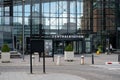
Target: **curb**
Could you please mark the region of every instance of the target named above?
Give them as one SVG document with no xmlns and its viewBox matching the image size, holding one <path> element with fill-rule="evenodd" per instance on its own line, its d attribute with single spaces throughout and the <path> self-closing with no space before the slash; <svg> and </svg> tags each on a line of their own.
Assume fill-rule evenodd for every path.
<svg viewBox="0 0 120 80">
<path fill-rule="evenodd" d="M 105 62 L 106 65 L 120 65 L 120 62 Z"/>
</svg>

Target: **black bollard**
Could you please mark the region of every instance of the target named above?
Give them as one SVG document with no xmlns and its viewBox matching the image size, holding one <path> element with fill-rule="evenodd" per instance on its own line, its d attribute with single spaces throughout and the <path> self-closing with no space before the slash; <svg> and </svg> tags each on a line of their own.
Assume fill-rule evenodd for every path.
<svg viewBox="0 0 120 80">
<path fill-rule="evenodd" d="M 94 55 L 92 53 L 92 64 L 94 64 Z"/>
<path fill-rule="evenodd" d="M 32 70 L 32 53 L 30 53 L 30 73 L 32 74 L 33 73 Z"/>
<path fill-rule="evenodd" d="M 120 54 L 118 54 L 118 62 L 120 62 Z"/>
<path fill-rule="evenodd" d="M 45 53 L 43 51 L 43 73 L 45 74 L 46 73 L 45 70 Z"/>
</svg>

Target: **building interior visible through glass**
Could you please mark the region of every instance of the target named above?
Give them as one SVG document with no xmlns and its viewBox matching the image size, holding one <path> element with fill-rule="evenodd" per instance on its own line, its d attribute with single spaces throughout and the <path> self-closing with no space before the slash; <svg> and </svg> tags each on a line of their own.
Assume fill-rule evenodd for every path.
<svg viewBox="0 0 120 80">
<path fill-rule="evenodd" d="M 72 43 L 74 51 L 77 54 L 88 53 L 97 51 L 99 47 L 101 52 L 105 52 L 106 50 L 106 46 L 110 44 L 111 44 L 113 48 L 118 49 L 120 49 L 120 35 L 119 37 L 120 31 L 120 0 L 0 0 L 0 50 L 3 43 L 7 43 L 11 49 L 12 50 L 16 50 L 21 51 L 24 44 L 24 48 L 26 55 L 29 48 L 30 28 L 31 22 L 30 24 L 30 20 L 32 20 L 32 34 L 38 34 L 39 36 L 40 29 L 42 29 L 42 33 L 40 34 L 44 34 L 45 48 L 46 54 L 51 55 L 52 53 L 59 54 L 64 54 L 64 49 L 67 44 Z"/>
</svg>

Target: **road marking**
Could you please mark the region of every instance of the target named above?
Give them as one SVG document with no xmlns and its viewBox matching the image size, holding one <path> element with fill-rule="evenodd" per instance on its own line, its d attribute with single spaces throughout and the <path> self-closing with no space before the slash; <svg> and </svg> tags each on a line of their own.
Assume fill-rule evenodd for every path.
<svg viewBox="0 0 120 80">
<path fill-rule="evenodd" d="M 120 70 L 120 68 L 110 68 L 107 70 Z"/>
<path fill-rule="evenodd" d="M 120 70 L 120 65 L 113 65 L 115 66 L 111 65 L 89 65 L 97 68 L 101 68 L 111 70 Z"/>
</svg>

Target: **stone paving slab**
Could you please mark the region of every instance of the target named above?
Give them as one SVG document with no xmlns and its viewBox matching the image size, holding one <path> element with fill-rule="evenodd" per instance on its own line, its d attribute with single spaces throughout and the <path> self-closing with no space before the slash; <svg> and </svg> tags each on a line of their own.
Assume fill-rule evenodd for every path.
<svg viewBox="0 0 120 80">
<path fill-rule="evenodd" d="M 98 55 L 94 54 L 94 62 L 97 66 L 98 64 L 102 65 L 100 64 L 104 65 L 106 63 L 104 62 L 110 61 L 114 61 L 115 63 L 118 59 L 118 55 L 114 54 L 108 55 L 102 54 Z M 22 58 L 13 59 L 12 58 L 10 63 L 1 63 L 1 59 L 0 62 L 0 66 L 29 66 L 30 64 L 30 59 L 29 55 L 27 55 L 25 56 L 25 60 L 24 62 Z M 81 61 L 81 59 L 80 55 L 75 55 L 74 61 L 70 62 L 65 61 L 63 55 L 61 55 L 60 61 L 60 65 L 80 65 L 81 63 L 80 59 Z M 54 63 L 53 60 L 53 58 L 48 58 L 44 59 L 46 60 L 46 65 L 51 65 L 55 66 L 57 62 L 57 56 L 58 56 L 60 55 L 55 55 L 54 59 Z M 85 55 L 84 61 L 85 65 L 91 65 L 92 63 L 92 61 L 91 54 L 85 54 L 84 57 Z M 36 66 L 43 65 L 43 58 L 40 58 L 40 63 L 38 60 L 38 55 L 35 55 L 35 59 L 33 61 L 33 65 Z"/>
<path fill-rule="evenodd" d="M 85 79 L 75 75 L 66 74 L 58 73 L 54 73 L 40 74 L 42 73 L 38 74 L 40 73 L 36 74 L 31 74 L 24 72 L 4 72 L 0 73 L 0 80 L 87 80 Z"/>
<path fill-rule="evenodd" d="M 94 67 L 101 68 L 111 70 L 115 70 L 120 71 L 120 65 L 89 65 Z"/>
<path fill-rule="evenodd" d="M 85 78 L 84 76 L 82 79 L 82 77 L 74 75 L 69 74 L 68 72 L 68 74 L 62 73 L 64 74 L 60 73 L 48 73 L 44 74 L 40 73 L 31 74 L 26 72 L 0 72 L 0 80 L 87 80 L 83 78 Z M 98 55 L 94 54 L 95 55 L 94 59 L 95 57 L 95 64 L 93 65 L 105 65 L 105 62 L 108 61 L 117 61 L 117 59 L 118 55 L 114 54 L 108 55 L 102 54 Z M 11 63 L 1 63 L 0 61 L 0 67 L 3 66 L 3 67 L 6 66 L 29 66 L 30 64 L 29 54 L 28 57 L 26 54 L 25 59 L 25 61 L 23 61 L 21 57 L 21 60 L 20 58 L 16 59 L 11 59 Z M 67 66 L 71 65 L 71 66 L 73 65 L 78 66 L 76 65 L 80 65 L 80 55 L 76 55 L 75 58 L 76 59 L 72 62 L 69 62 L 65 61 L 63 56 L 61 56 L 61 64 L 63 67 L 67 65 Z M 55 56 L 55 60 L 53 63 L 52 58 L 46 58 L 46 65 L 58 66 L 56 65 L 57 57 L 58 55 Z M 91 65 L 91 54 L 87 54 L 83 56 L 85 56 L 85 65 Z M 40 62 L 38 62 L 38 55 L 35 56 L 35 61 L 33 62 L 33 66 L 43 65 L 42 60 L 42 57 Z M 112 70 L 114 69 L 113 67 Z"/>
</svg>

